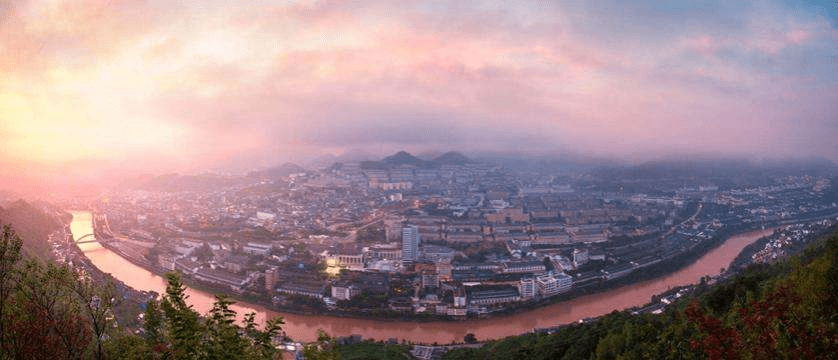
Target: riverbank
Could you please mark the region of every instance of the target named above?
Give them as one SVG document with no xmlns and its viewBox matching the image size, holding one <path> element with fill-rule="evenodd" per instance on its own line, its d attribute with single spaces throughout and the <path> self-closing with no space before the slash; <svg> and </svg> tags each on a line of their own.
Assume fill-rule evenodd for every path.
<svg viewBox="0 0 838 360">
<path fill-rule="evenodd" d="M 114 314 L 118 323 L 129 329 L 135 330 L 139 329 L 142 325 L 137 316 L 142 312 L 147 301 L 157 296 L 157 292 L 137 289 L 127 284 L 109 273 L 103 271 L 97 266 L 89 258 L 76 242 L 73 232 L 67 227 L 66 232 L 69 235 L 68 244 L 72 250 L 72 254 L 68 257 L 72 259 L 72 266 L 76 268 L 80 268 L 98 284 L 104 284 L 111 283 L 115 292 L 114 305 Z"/>
<path fill-rule="evenodd" d="M 730 238 L 746 232 L 754 231 L 753 227 L 739 226 L 720 231 L 716 236 L 696 244 L 687 251 L 652 265 L 634 270 L 628 275 L 610 280 L 602 280 L 592 286 L 581 288 L 574 288 L 570 292 L 543 300 L 514 303 L 501 310 L 483 314 L 456 318 L 432 314 L 412 314 L 385 309 L 349 310 L 329 310 L 321 302 L 307 298 L 289 302 L 298 306 L 290 307 L 277 306 L 268 298 L 254 294 L 250 295 L 232 292 L 229 287 L 198 281 L 188 276 L 184 276 L 184 282 L 190 287 L 213 294 L 225 293 L 243 304 L 261 306 L 271 311 L 309 316 L 319 316 L 390 322 L 415 322 L 419 323 L 440 322 L 463 322 L 519 315 L 547 306 L 556 305 L 584 296 L 593 295 L 614 290 L 626 286 L 667 276 L 689 266 L 714 249 L 723 244 Z M 163 278 L 168 270 L 153 266 L 144 259 L 136 259 L 112 244 L 104 243 L 105 246 L 132 263 Z M 714 270 L 729 268 L 727 263 Z M 651 294 L 646 301 L 656 294 Z"/>
<path fill-rule="evenodd" d="M 466 334 L 471 333 L 481 340 L 498 338 L 530 332 L 537 328 L 548 328 L 648 303 L 652 296 L 682 285 L 697 283 L 702 276 L 717 274 L 721 267 L 726 267 L 742 247 L 771 232 L 765 231 L 756 231 L 733 236 L 709 252 L 696 262 L 674 273 L 653 279 L 594 294 L 583 295 L 571 300 L 546 305 L 512 314 L 498 314 L 490 318 L 460 321 L 405 321 L 397 319 L 378 319 L 296 314 L 285 311 L 279 312 L 258 304 L 239 302 L 232 307 L 239 315 L 253 311 L 257 312 L 257 321 L 263 324 L 266 318 L 281 316 L 285 319 L 284 329 L 290 337 L 302 341 L 316 341 L 318 330 L 322 330 L 333 336 L 348 336 L 356 334 L 368 339 L 387 340 L 391 338 L 424 344 L 461 342 Z M 134 288 L 160 293 L 165 290 L 165 279 L 139 267 L 97 244 L 83 244 L 82 249 L 94 265 Z M 210 293 L 190 288 L 186 290 L 189 297 L 188 302 L 200 313 L 208 312 L 216 298 Z M 74 224 L 90 229 L 91 225 L 87 216 L 88 224 Z"/>
</svg>

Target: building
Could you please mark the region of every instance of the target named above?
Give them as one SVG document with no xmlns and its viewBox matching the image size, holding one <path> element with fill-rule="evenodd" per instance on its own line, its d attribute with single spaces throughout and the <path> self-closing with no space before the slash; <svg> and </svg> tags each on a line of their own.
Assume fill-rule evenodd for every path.
<svg viewBox="0 0 838 360">
<path fill-rule="evenodd" d="M 570 259 L 560 255 L 554 255 L 550 257 L 550 258 L 554 268 L 557 270 L 566 271 L 570 271 L 575 269 Z"/>
<path fill-rule="evenodd" d="M 158 258 L 158 263 L 160 267 L 167 270 L 168 271 L 175 270 L 175 259 L 170 256 L 166 255 L 160 255 Z"/>
<path fill-rule="evenodd" d="M 207 268 L 199 268 L 194 275 L 195 279 L 201 281 L 219 285 L 229 286 L 234 292 L 241 292 L 244 287 L 249 283 L 250 279 L 245 276 L 241 276 L 222 270 L 215 270 Z"/>
<path fill-rule="evenodd" d="M 299 295 L 318 299 L 322 299 L 326 286 L 326 282 L 316 281 L 308 281 L 302 282 L 286 282 L 277 287 L 276 291 L 283 294 L 294 295 Z"/>
<path fill-rule="evenodd" d="M 364 250 L 367 258 L 383 260 L 400 260 L 402 256 L 402 251 L 399 247 L 399 243 L 393 242 L 395 243 L 381 244 L 376 244 Z"/>
<path fill-rule="evenodd" d="M 334 283 L 331 288 L 331 295 L 333 299 L 340 300 L 349 300 L 356 295 L 360 294 L 361 290 L 349 281 L 340 280 Z"/>
<path fill-rule="evenodd" d="M 451 280 L 452 276 L 452 271 L 453 267 L 450 263 L 438 262 L 434 265 L 436 266 L 436 271 L 439 276 L 440 280 L 447 281 L 447 280 Z"/>
<path fill-rule="evenodd" d="M 252 242 L 248 242 L 247 244 L 242 247 L 242 252 L 252 255 L 267 255 L 272 250 L 272 245 L 268 244 L 256 243 Z"/>
<path fill-rule="evenodd" d="M 507 285 L 496 285 L 494 286 L 473 286 L 468 288 L 468 302 L 470 306 L 479 305 L 494 305 L 520 301 L 520 296 L 518 290 L 515 286 Z"/>
<path fill-rule="evenodd" d="M 362 291 L 372 294 L 386 294 L 389 290 L 389 280 L 387 274 L 376 272 L 362 272 L 357 275 L 356 284 L 359 284 Z"/>
<path fill-rule="evenodd" d="M 276 285 L 278 281 L 278 271 L 277 267 L 271 267 L 265 271 L 265 290 L 270 293 Z"/>
<path fill-rule="evenodd" d="M 181 271 L 185 275 L 190 275 L 194 274 L 201 268 L 201 264 L 195 262 L 188 259 L 179 259 L 175 261 L 175 269 Z"/>
<path fill-rule="evenodd" d="M 503 262 L 503 273 L 542 273 L 546 271 L 546 268 L 543 261 L 532 260 L 534 261 Z"/>
<path fill-rule="evenodd" d="M 225 259 L 222 265 L 228 270 L 235 273 L 241 272 L 246 266 L 249 260 L 249 257 L 245 255 L 232 255 Z"/>
<path fill-rule="evenodd" d="M 589 261 L 589 251 L 586 249 L 574 249 L 573 254 L 573 260 L 574 266 L 578 268 L 579 267 L 585 264 Z"/>
<path fill-rule="evenodd" d="M 537 289 L 534 277 L 522 277 L 519 282 L 518 288 L 520 295 L 522 299 L 530 299 L 536 296 Z"/>
<path fill-rule="evenodd" d="M 532 242 L 534 244 L 566 244 L 570 242 L 570 236 L 564 232 L 548 231 L 542 231 L 536 235 Z"/>
<path fill-rule="evenodd" d="M 606 280 L 609 280 L 617 278 L 628 275 L 630 273 L 634 270 L 634 265 L 630 264 L 620 264 L 616 265 L 610 266 L 603 270 L 604 275 Z"/>
<path fill-rule="evenodd" d="M 422 285 L 424 288 L 433 287 L 439 287 L 440 283 L 439 275 L 432 271 L 426 270 L 422 272 L 421 280 L 422 278 Z"/>
<path fill-rule="evenodd" d="M 276 219 L 276 215 L 272 213 L 264 212 L 257 212 L 256 214 L 256 218 L 260 221 L 273 221 Z"/>
<path fill-rule="evenodd" d="M 608 240 L 607 234 L 604 230 L 592 229 L 582 229 L 575 232 L 571 235 L 572 240 L 577 243 L 595 243 L 604 242 Z"/>
<path fill-rule="evenodd" d="M 381 182 L 371 181 L 369 183 L 369 188 L 375 188 L 379 189 L 383 191 L 402 190 L 409 190 L 413 188 L 413 183 L 408 181 L 394 182 L 393 181 Z"/>
<path fill-rule="evenodd" d="M 413 301 L 408 297 L 396 297 L 388 300 L 389 306 L 390 309 L 396 311 L 409 311 L 413 310 Z"/>
<path fill-rule="evenodd" d="M 364 268 L 364 253 L 355 254 L 343 253 L 332 254 L 328 251 L 324 251 L 324 252 L 320 254 L 320 259 L 325 262 L 329 265 L 333 264 L 338 266 L 357 270 Z"/>
<path fill-rule="evenodd" d="M 562 272 L 557 273 L 553 272 L 536 277 L 535 280 L 539 293 L 544 297 L 551 297 L 568 291 L 572 288 L 573 282 L 572 277 Z"/>
<path fill-rule="evenodd" d="M 449 263 L 454 259 L 455 254 L 454 250 L 448 247 L 443 246 L 431 245 L 422 245 L 422 256 L 426 261 L 435 262 L 445 262 Z"/>
<path fill-rule="evenodd" d="M 402 228 L 402 261 L 406 264 L 411 264 L 418 259 L 418 248 L 420 241 L 420 237 L 418 227 L 414 225 L 410 225 Z"/>
<path fill-rule="evenodd" d="M 454 293 L 454 306 L 458 308 L 463 308 L 467 306 L 467 300 L 466 293 L 463 289 L 462 287 L 457 287 Z"/>
</svg>

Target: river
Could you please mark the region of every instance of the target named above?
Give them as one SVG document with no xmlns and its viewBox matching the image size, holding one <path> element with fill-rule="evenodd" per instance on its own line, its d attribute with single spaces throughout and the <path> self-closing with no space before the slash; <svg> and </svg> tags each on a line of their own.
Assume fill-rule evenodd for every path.
<svg viewBox="0 0 838 360">
<path fill-rule="evenodd" d="M 528 332 L 536 328 L 544 328 L 573 322 L 584 318 L 597 316 L 647 303 L 652 295 L 661 293 L 673 287 L 696 283 L 705 275 L 717 275 L 721 268 L 726 268 L 744 247 L 762 237 L 772 233 L 771 229 L 750 232 L 731 237 L 721 245 L 706 254 L 696 262 L 672 274 L 596 294 L 583 296 L 570 300 L 515 314 L 499 316 L 488 319 L 448 322 L 443 321 L 421 322 L 378 320 L 280 313 L 259 306 L 239 302 L 232 307 L 240 314 L 256 310 L 258 322 L 263 323 L 267 316 L 282 316 L 285 321 L 284 330 L 292 339 L 311 342 L 316 339 L 317 329 L 322 329 L 332 336 L 359 334 L 366 338 L 381 340 L 392 338 L 424 343 L 448 343 L 462 340 L 465 334 L 472 333 L 480 340 L 500 338 Z M 135 265 L 97 243 L 86 243 L 78 245 L 92 263 L 104 272 L 109 273 L 135 289 L 164 292 L 166 283 L 163 278 Z M 73 211 L 71 230 L 76 239 L 92 232 L 91 212 Z M 188 301 L 198 312 L 206 314 L 214 301 L 214 295 L 193 289 L 187 289 Z"/>
</svg>

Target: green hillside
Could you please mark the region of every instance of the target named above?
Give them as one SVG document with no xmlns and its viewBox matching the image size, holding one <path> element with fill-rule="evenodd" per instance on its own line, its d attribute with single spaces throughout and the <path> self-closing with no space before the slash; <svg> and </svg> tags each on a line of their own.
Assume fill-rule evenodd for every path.
<svg viewBox="0 0 838 360">
<path fill-rule="evenodd" d="M 695 295 L 683 298 L 660 315 L 632 315 L 628 312 L 615 312 L 590 323 L 567 326 L 552 334 L 529 334 L 490 342 L 478 349 L 456 349 L 445 354 L 444 359 L 663 359 L 737 359 L 838 358 L 838 232 L 833 234 L 815 242 L 802 253 L 786 261 L 772 265 L 751 265 L 735 277 L 717 285 L 699 287 Z"/>
<path fill-rule="evenodd" d="M 50 256 L 50 247 L 48 240 L 50 234 L 61 229 L 61 223 L 53 217 L 45 213 L 38 207 L 23 200 L 19 200 L 0 208 L 0 224 L 5 225 L 11 225 L 15 231 L 23 240 L 23 253 L 29 256 L 47 260 Z"/>
<path fill-rule="evenodd" d="M 615 312 L 590 322 L 566 326 L 551 333 L 528 334 L 489 342 L 479 348 L 455 349 L 445 354 L 444 359 L 735 359 L 834 358 L 838 356 L 838 233 L 834 228 L 831 235 L 814 241 L 806 250 L 786 261 L 770 265 L 752 265 L 728 280 L 714 285 L 699 285 L 692 295 L 683 296 L 659 315 Z M 220 295 L 209 314 L 199 314 L 186 303 L 185 288 L 177 272 L 168 274 L 169 285 L 161 300 L 149 300 L 141 329 L 129 329 L 116 322 L 114 307 L 123 301 L 113 285 L 94 280 L 70 268 L 23 255 L 20 251 L 24 241 L 8 226 L 0 239 L 0 359 L 81 358 L 190 359 L 274 359 L 281 355 L 272 344 L 283 338 L 281 318 L 268 321 L 264 329 L 257 329 L 253 315 L 247 315 L 243 326 L 236 324 L 230 300 Z M 318 342 L 306 345 L 304 353 L 309 359 L 352 358 L 408 358 L 409 345 L 368 342 L 347 342 L 322 334 Z"/>
</svg>

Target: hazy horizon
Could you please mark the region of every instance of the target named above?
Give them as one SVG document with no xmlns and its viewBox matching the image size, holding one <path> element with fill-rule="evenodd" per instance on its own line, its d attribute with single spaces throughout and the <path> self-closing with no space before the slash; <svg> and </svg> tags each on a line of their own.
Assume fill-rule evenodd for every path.
<svg viewBox="0 0 838 360">
<path fill-rule="evenodd" d="M 51 191 L 144 173 L 238 172 L 353 152 L 384 156 L 404 149 L 416 155 L 447 152 L 558 155 L 637 162 L 683 156 L 777 159 L 819 157 L 838 162 L 838 37 L 837 4 L 829 1 L 795 2 L 781 1 L 674 3 L 600 1 L 588 3 L 536 2 L 353 1 L 267 1 L 245 5 L 222 1 L 178 2 L 151 0 L 103 1 L 24 0 L 0 3 L 0 158 L 0 187 L 21 191 Z"/>
</svg>

